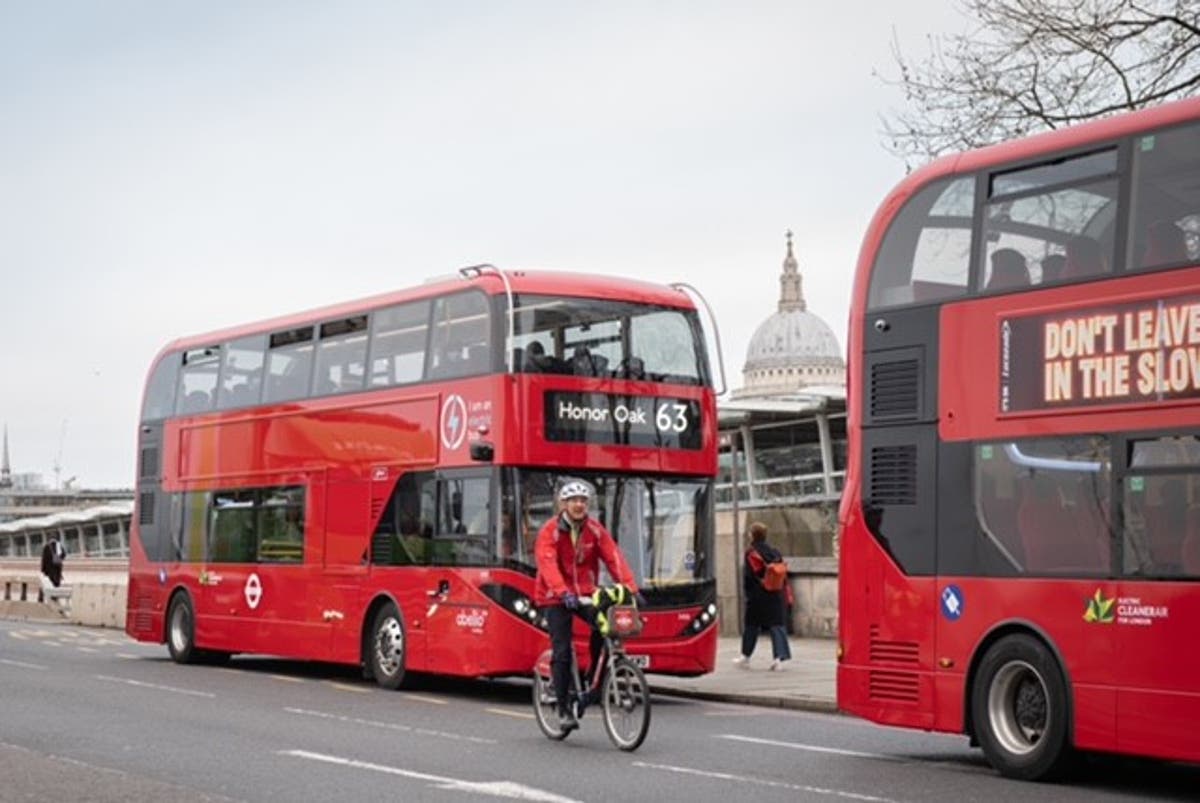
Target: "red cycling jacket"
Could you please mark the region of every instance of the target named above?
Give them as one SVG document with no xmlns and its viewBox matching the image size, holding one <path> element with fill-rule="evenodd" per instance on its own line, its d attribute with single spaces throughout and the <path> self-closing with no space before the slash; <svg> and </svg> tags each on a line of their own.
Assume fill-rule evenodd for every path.
<svg viewBox="0 0 1200 803">
<path fill-rule="evenodd" d="M 558 604 L 565 593 L 570 592 L 580 597 L 592 594 L 596 588 L 600 561 L 603 561 L 613 579 L 636 592 L 633 575 L 615 541 L 603 524 L 589 516 L 582 523 L 577 543 L 573 543 L 570 531 L 560 524 L 561 516 L 555 516 L 540 529 L 535 542 L 535 556 L 537 568 L 534 603 L 540 606 Z"/>
</svg>

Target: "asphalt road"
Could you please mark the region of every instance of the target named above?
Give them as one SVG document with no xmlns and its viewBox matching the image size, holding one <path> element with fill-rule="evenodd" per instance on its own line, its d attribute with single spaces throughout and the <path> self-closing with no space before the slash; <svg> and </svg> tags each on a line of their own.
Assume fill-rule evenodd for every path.
<svg viewBox="0 0 1200 803">
<path fill-rule="evenodd" d="M 345 667 L 237 657 L 227 667 L 175 666 L 163 647 L 138 644 L 111 630 L 0 621 L 0 801 L 64 799 L 82 801 L 427 801 L 509 799 L 540 801 L 725 801 L 750 795 L 756 801 L 1048 801 L 1193 800 L 1200 785 L 1200 767 L 1124 760 L 1089 761 L 1069 785 L 1024 784 L 999 778 L 963 738 L 889 729 L 839 716 L 655 697 L 649 739 L 631 755 L 612 748 L 595 711 L 584 717 L 582 729 L 560 744 L 544 739 L 532 718 L 528 684 L 520 682 L 452 682 L 420 678 L 399 693 L 380 690 Z"/>
</svg>

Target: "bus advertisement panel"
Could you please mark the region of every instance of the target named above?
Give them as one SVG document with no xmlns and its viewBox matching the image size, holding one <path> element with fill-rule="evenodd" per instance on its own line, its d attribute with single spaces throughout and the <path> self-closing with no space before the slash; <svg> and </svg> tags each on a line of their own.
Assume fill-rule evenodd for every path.
<svg viewBox="0 0 1200 803">
<path fill-rule="evenodd" d="M 704 331 L 691 296 L 681 289 L 607 278 L 483 269 L 416 289 L 173 342 L 162 351 L 149 373 L 139 431 L 138 491 L 132 539 L 126 632 L 140 641 L 165 642 L 176 661 L 223 660 L 238 652 L 357 664 L 386 687 L 399 686 L 408 670 L 467 677 L 527 674 L 547 641 L 545 621 L 533 604 L 534 534 L 554 513 L 555 490 L 565 476 L 583 478 L 595 488 L 593 511 L 618 539 L 646 599 L 643 631 L 627 648 L 649 672 L 695 676 L 712 670 L 716 651 L 712 484 L 716 469 L 716 407 Z"/>
<path fill-rule="evenodd" d="M 841 509 L 838 699 L 840 708 L 877 722 L 970 735 L 1000 772 L 1021 779 L 1053 776 L 1080 750 L 1200 761 L 1192 724 L 1200 715 L 1200 650 L 1189 635 L 1200 615 L 1200 160 L 1200 100 L 1189 100 L 940 160 L 907 178 L 884 203 L 868 231 L 858 265 L 850 330 L 849 461 Z"/>
</svg>

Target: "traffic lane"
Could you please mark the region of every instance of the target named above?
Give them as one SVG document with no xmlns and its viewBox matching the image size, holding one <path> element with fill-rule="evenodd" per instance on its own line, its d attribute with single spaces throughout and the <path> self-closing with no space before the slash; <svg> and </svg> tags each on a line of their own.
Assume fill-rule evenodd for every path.
<svg viewBox="0 0 1200 803">
<path fill-rule="evenodd" d="M 160 803 L 166 799 L 177 803 L 240 803 L 236 799 L 202 793 L 173 784 L 135 776 L 110 768 L 91 765 L 75 760 L 44 754 L 10 744 L 0 743 L 0 776 L 3 780 L 3 800 L 77 799 L 97 803 Z"/>
<path fill-rule="evenodd" d="M 780 791 L 868 795 L 881 789 L 905 791 L 909 800 L 945 796 L 949 799 L 995 799 L 998 789 L 1014 790 L 985 767 L 978 751 L 968 749 L 963 739 L 882 728 L 851 719 L 730 706 L 699 705 L 658 698 L 649 741 L 634 757 L 651 759 L 615 769 L 625 775 L 681 776 L 673 781 L 646 781 L 670 794 L 690 789 L 689 779 L 701 781 L 701 793 L 721 784 L 776 785 Z M 331 691 L 355 690 L 359 698 L 347 700 L 343 692 L 335 709 L 284 707 L 289 714 L 356 730 L 374 729 L 368 758 L 338 751 L 339 744 L 328 745 L 331 752 L 312 751 L 347 769 L 357 761 L 385 768 L 398 757 L 414 757 L 428 767 L 430 759 L 398 736 L 405 733 L 421 742 L 475 738 L 463 740 L 474 749 L 490 740 L 515 746 L 498 765 L 486 750 L 471 749 L 478 763 L 499 773 L 522 772 L 522 758 L 528 758 L 530 777 L 540 781 L 555 779 L 555 768 L 579 760 L 608 772 L 606 755 L 623 756 L 610 748 L 597 718 L 590 712 L 583 731 L 562 744 L 549 743 L 536 730 L 528 710 L 528 686 L 420 680 L 414 692 L 389 693 L 337 671 L 331 679 L 328 666 L 258 659 L 235 660 L 230 668 L 176 667 L 159 654 L 131 665 L 162 673 L 136 682 L 151 683 L 184 677 L 220 688 L 229 681 L 228 693 L 243 696 L 249 688 L 256 702 L 281 695 L 286 702 L 296 693 L 273 688 L 281 677 L 292 681 L 313 679 Z M 920 767 L 919 778 L 837 761 L 906 763 Z M 928 776 L 930 770 L 982 774 L 998 788 Z M 673 711 L 688 712 L 700 708 L 705 719 L 687 716 L 673 725 Z M 438 728 L 459 719 L 469 724 L 469 733 Z M 450 764 L 436 765 L 446 770 L 462 770 L 462 758 L 456 755 Z M 1170 796 L 1175 788 L 1167 784 L 1158 791 Z M 721 723 L 720 728 L 705 728 L 704 722 Z M 726 743 L 717 751 L 708 740 Z M 562 778 L 571 789 L 572 772 Z M 612 781 L 600 782 L 602 788 L 613 788 Z M 682 760 L 701 756 L 700 763 Z"/>
<path fill-rule="evenodd" d="M 145 706 L 147 718 L 165 720 L 151 749 L 141 758 L 122 756 L 137 772 L 152 774 L 164 765 L 178 768 L 172 777 L 202 789 L 243 798 L 264 787 L 278 790 L 280 776 L 304 781 L 288 790 L 294 799 L 326 799 L 346 793 L 348 783 L 356 794 L 368 794 L 414 781 L 420 790 L 404 789 L 422 795 L 429 785 L 505 783 L 567 797 L 599 790 L 607 797 L 632 798 L 650 791 L 665 799 L 712 797 L 713 775 L 686 774 L 697 766 L 680 760 L 700 756 L 699 768 L 712 767 L 704 752 L 738 753 L 701 739 L 694 743 L 673 736 L 674 726 L 659 726 L 665 737 L 655 750 L 648 744 L 642 752 L 661 761 L 636 765 L 609 745 L 595 711 L 585 718 L 585 730 L 564 743 L 553 743 L 541 736 L 531 718 L 528 686 L 514 685 L 496 696 L 497 684 L 456 684 L 473 692 L 448 694 L 435 682 L 421 692 L 388 693 L 363 683 L 359 693 L 325 682 L 307 684 L 303 692 L 268 675 L 232 668 L 178 667 L 154 659 L 123 663 L 123 675 L 92 674 L 113 687 L 89 716 L 111 724 L 107 735 L 118 742 L 129 739 L 121 714 Z M 849 789 L 820 789 L 785 779 L 765 788 L 767 799 L 797 799 L 797 793 L 852 795 Z M 238 768 L 237 777 L 217 784 L 203 759 Z M 225 756 L 210 736 L 222 731 L 242 760 Z M 742 784 L 755 779 L 723 770 L 722 784 Z M 689 704 L 666 701 L 657 706 L 660 721 L 673 708 L 686 709 Z M 180 752 L 179 739 L 204 745 L 204 750 Z M 252 752 L 274 742 L 279 746 L 269 756 Z M 81 655 L 72 660 L 104 663 L 101 656 Z M 179 716 L 188 703 L 200 706 L 195 713 Z M 470 698 L 489 689 L 482 706 Z M 294 721 L 274 724 L 280 711 Z M 91 723 L 84 717 L 81 730 L 90 730 Z M 303 696 L 304 708 L 293 702 Z"/>
</svg>

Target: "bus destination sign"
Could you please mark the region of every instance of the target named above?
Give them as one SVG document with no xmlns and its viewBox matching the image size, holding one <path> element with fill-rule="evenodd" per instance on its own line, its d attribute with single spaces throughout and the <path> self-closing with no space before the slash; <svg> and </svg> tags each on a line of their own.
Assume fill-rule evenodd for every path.
<svg viewBox="0 0 1200 803">
<path fill-rule="evenodd" d="M 679 398 L 554 391 L 547 391 L 544 396 L 546 437 L 549 441 L 628 445 L 698 450 L 702 445 L 700 401 Z"/>
<path fill-rule="evenodd" d="M 1154 402 L 1200 396 L 1200 295 L 1147 299 L 1102 307 L 1000 319 L 1000 376 L 998 406 L 1001 413 L 1043 409 Z"/>
</svg>

